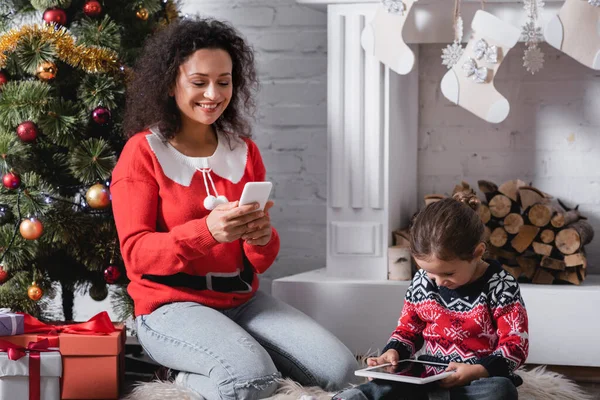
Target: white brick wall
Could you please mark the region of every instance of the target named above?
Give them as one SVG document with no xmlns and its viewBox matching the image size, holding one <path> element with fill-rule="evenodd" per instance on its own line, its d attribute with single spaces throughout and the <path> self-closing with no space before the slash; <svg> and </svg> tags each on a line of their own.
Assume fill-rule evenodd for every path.
<svg viewBox="0 0 600 400">
<path fill-rule="evenodd" d="M 580 204 L 580 209 L 600 235 L 600 74 L 579 64 L 566 55 L 545 45 L 541 48 L 546 54 L 546 67 L 533 76 L 522 68 L 523 46 L 519 45 L 511 51 L 498 72 L 496 87 L 511 103 L 511 113 L 503 123 L 496 125 L 488 124 L 464 110 L 449 103 L 440 92 L 439 82 L 446 69 L 440 62 L 441 45 L 430 45 L 421 47 L 420 60 L 421 69 L 420 76 L 419 182 L 419 196 L 434 192 L 449 193 L 455 184 L 464 179 L 475 187 L 478 179 L 488 179 L 499 184 L 509 179 L 521 178 L 571 205 Z M 600 242 L 597 238 L 586 248 L 595 273 L 600 273 Z"/>
<path fill-rule="evenodd" d="M 327 53 L 326 13 L 298 5 L 294 0 L 185 0 L 182 5 L 182 11 L 191 15 L 196 13 L 229 21 L 244 35 L 255 49 L 261 85 L 254 139 L 260 147 L 267 170 L 268 178 L 274 182 L 274 196 L 275 206 L 271 213 L 273 224 L 281 234 L 282 248 L 277 262 L 264 276 L 271 279 L 325 266 L 326 216 L 326 103 L 327 87 L 326 83 Z"/>
</svg>

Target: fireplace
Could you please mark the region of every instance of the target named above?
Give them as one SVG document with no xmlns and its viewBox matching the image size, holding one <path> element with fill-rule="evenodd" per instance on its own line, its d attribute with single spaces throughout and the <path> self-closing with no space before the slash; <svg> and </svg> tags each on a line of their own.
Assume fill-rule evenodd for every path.
<svg viewBox="0 0 600 400">
<path fill-rule="evenodd" d="M 355 2 L 344 0 L 297 0 L 302 4 L 326 10 L 328 18 L 328 161 L 327 248 L 326 266 L 315 271 L 275 280 L 273 284 L 273 294 L 311 316 L 335 334 L 357 354 L 382 348 L 395 326 L 409 282 L 387 280 L 388 265 L 387 250 L 392 244 L 392 232 L 408 223 L 409 219 L 422 203 L 418 200 L 417 159 L 419 112 L 419 44 L 452 42 L 452 0 L 421 0 L 416 3 L 404 28 L 403 37 L 415 53 L 417 63 L 408 75 L 398 75 L 364 52 L 360 42 L 362 30 L 374 14 L 378 0 Z M 522 284 L 522 291 L 529 313 L 531 342 L 529 363 L 589 366 L 600 367 L 600 346 L 594 332 L 600 331 L 600 319 L 589 317 L 598 313 L 593 310 L 594 304 L 600 304 L 600 276 L 589 276 L 581 287 Z M 516 26 L 521 26 L 527 20 L 521 1 L 486 0 L 485 10 Z M 463 0 L 462 13 L 465 24 L 465 40 L 470 37 L 470 20 L 481 6 L 479 1 Z M 547 0 L 541 26 L 558 11 L 563 1 Z M 572 326 L 580 327 L 574 337 Z"/>
</svg>

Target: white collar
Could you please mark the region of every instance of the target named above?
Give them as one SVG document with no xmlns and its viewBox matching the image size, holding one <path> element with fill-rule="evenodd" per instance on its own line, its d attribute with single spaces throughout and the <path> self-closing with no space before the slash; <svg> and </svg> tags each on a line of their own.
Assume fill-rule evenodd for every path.
<svg viewBox="0 0 600 400">
<path fill-rule="evenodd" d="M 238 183 L 242 179 L 246 167 L 248 148 L 245 141 L 236 137 L 230 137 L 229 143 L 225 134 L 217 133 L 218 139 L 218 144 L 214 154 L 208 157 L 190 157 L 183 154 L 173 147 L 162 135 L 157 127 L 150 128 L 151 134 L 145 135 L 150 147 L 156 156 L 164 174 L 172 180 L 184 186 L 190 186 L 193 177 L 197 170 L 209 169 L 217 175 L 234 183 Z M 228 146 L 231 141 L 231 148 Z"/>
</svg>

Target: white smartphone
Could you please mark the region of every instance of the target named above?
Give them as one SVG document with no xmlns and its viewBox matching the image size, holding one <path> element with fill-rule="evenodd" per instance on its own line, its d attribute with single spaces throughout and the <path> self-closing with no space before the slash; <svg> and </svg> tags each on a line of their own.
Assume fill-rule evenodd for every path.
<svg viewBox="0 0 600 400">
<path fill-rule="evenodd" d="M 250 204 L 255 202 L 259 203 L 259 209 L 263 211 L 269 198 L 272 187 L 272 182 L 249 182 L 245 184 L 239 203 L 240 206 Z"/>
</svg>

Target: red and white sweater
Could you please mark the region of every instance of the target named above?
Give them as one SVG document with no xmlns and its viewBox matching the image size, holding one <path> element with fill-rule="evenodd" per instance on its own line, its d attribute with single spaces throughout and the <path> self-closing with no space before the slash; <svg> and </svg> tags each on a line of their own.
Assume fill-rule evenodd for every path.
<svg viewBox="0 0 600 400">
<path fill-rule="evenodd" d="M 239 200 L 245 183 L 252 181 L 264 181 L 266 172 L 260 153 L 255 143 L 249 139 L 230 138 L 229 142 L 224 135 L 218 134 L 218 147 L 211 157 L 188 157 L 179 152 L 156 131 L 150 130 L 138 134 L 129 139 L 124 148 L 112 175 L 111 191 L 113 212 L 120 241 L 121 250 L 130 282 L 128 290 L 134 301 L 136 316 L 150 313 L 165 303 L 190 301 L 221 309 L 238 306 L 250 299 L 258 288 L 257 274 L 262 273 L 272 265 L 279 251 L 280 243 L 278 235 L 274 228 L 269 244 L 262 246 L 252 246 L 241 240 L 229 243 L 218 243 L 207 228 L 206 218 L 210 211 L 205 208 L 203 202 L 207 195 L 225 196 L 229 202 Z M 251 270 L 246 269 L 246 290 L 223 291 L 211 286 L 214 290 L 205 289 L 201 290 L 185 283 L 196 279 L 210 279 L 214 275 L 228 276 L 244 269 L 249 262 Z"/>
<path fill-rule="evenodd" d="M 416 273 L 406 294 L 403 309 L 397 327 L 383 351 L 393 348 L 397 350 L 401 358 L 409 358 L 424 345 L 424 354 L 420 358 L 447 363 L 452 362 L 460 362 L 472 364 L 481 364 L 487 369 L 490 376 L 504 376 L 519 380 L 512 372 L 526 361 L 529 346 L 528 333 L 528 319 L 518 282 L 495 261 L 489 261 L 490 264 L 482 277 L 469 284 L 453 290 L 437 286 L 422 269 Z"/>
</svg>

